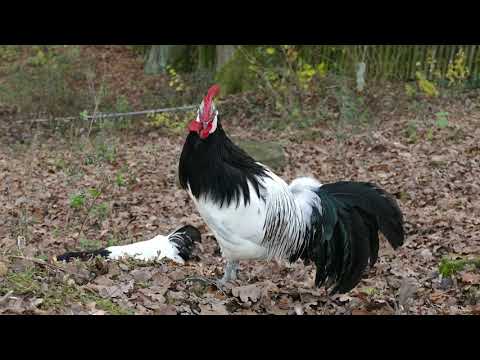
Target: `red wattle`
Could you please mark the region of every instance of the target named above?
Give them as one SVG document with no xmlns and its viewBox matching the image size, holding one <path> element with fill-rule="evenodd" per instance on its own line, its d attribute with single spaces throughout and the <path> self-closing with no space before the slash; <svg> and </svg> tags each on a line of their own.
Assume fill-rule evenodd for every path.
<svg viewBox="0 0 480 360">
<path fill-rule="evenodd" d="M 199 134 L 202 139 L 206 139 L 210 134 L 210 130 L 211 130 L 213 126 L 212 123 L 209 123 L 205 129 L 201 130 Z"/>
<path fill-rule="evenodd" d="M 201 123 L 196 121 L 197 120 L 193 120 L 189 123 L 188 128 L 188 130 L 193 132 L 197 132 L 202 128 Z"/>
<path fill-rule="evenodd" d="M 199 133 L 199 135 L 201 139 L 206 139 L 209 135 L 209 134 L 208 130 L 205 129 L 203 130 Z"/>
</svg>

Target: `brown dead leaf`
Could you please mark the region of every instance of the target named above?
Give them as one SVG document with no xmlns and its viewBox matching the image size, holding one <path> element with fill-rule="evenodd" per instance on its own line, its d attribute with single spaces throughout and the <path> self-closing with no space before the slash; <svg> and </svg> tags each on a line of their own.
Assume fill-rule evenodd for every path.
<svg viewBox="0 0 480 360">
<path fill-rule="evenodd" d="M 372 313 L 364 309 L 353 309 L 351 313 L 353 315 L 372 315 Z"/>
<path fill-rule="evenodd" d="M 6 263 L 2 262 L 0 262 L 0 277 L 2 277 L 6 275 L 8 271 L 8 267 Z"/>
<path fill-rule="evenodd" d="M 252 285 L 241 286 L 232 288 L 232 292 L 233 296 L 240 298 L 241 301 L 245 303 L 249 301 L 249 298 L 253 303 L 257 302 L 260 298 L 262 294 L 262 289 L 259 285 L 255 284 L 250 284 Z"/>
<path fill-rule="evenodd" d="M 480 304 L 478 304 L 471 307 L 471 313 L 475 315 L 480 315 Z"/>
<path fill-rule="evenodd" d="M 104 276 L 101 276 L 97 277 L 94 281 L 95 284 L 103 286 L 110 286 L 114 285 L 114 281 L 108 277 L 103 275 Z"/>
<path fill-rule="evenodd" d="M 399 290 L 398 299 L 398 301 L 401 306 L 405 306 L 405 305 L 408 300 L 409 299 L 414 296 L 417 290 L 417 287 L 415 283 L 412 279 L 405 278 L 402 282 L 401 286 Z"/>
<path fill-rule="evenodd" d="M 220 303 L 214 303 L 212 304 L 200 304 L 199 307 L 201 310 L 201 315 L 227 315 L 229 314 L 224 304 Z"/>
<path fill-rule="evenodd" d="M 154 273 L 151 279 L 151 281 L 152 285 L 164 288 L 169 288 L 172 283 L 172 279 L 165 275 L 167 274 L 164 273 L 163 273 L 158 272 Z"/>
<path fill-rule="evenodd" d="M 159 304 L 158 308 L 154 310 L 154 313 L 157 315 L 177 315 L 176 307 L 173 305 L 163 304 Z"/>
<path fill-rule="evenodd" d="M 479 285 L 480 283 L 480 274 L 466 272 L 461 275 L 462 282 L 473 285 Z"/>
<path fill-rule="evenodd" d="M 443 302 L 446 297 L 446 295 L 445 294 L 441 292 L 436 291 L 431 294 L 430 293 L 430 298 L 432 302 L 437 303 Z"/>
<path fill-rule="evenodd" d="M 130 266 L 124 263 L 119 263 L 119 268 L 124 271 L 128 271 L 130 270 Z"/>
<path fill-rule="evenodd" d="M 146 270 L 142 269 L 136 269 L 130 272 L 136 282 L 145 282 L 151 279 L 152 278 L 152 274 L 151 271 Z"/>
<path fill-rule="evenodd" d="M 177 281 L 183 280 L 186 276 L 184 272 L 180 269 L 177 269 L 175 270 L 169 274 L 169 276 L 172 280 Z"/>
</svg>

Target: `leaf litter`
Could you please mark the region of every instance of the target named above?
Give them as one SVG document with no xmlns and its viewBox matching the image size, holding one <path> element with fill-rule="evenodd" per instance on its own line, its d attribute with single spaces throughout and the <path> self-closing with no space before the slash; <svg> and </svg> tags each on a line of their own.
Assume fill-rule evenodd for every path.
<svg viewBox="0 0 480 360">
<path fill-rule="evenodd" d="M 218 246 L 185 192 L 177 186 L 177 164 L 184 136 L 153 128 L 140 121 L 135 128 L 120 133 L 102 134 L 104 143 L 116 146 L 114 159 L 91 162 L 90 157 L 96 151 L 92 141 L 83 142 L 83 147 L 46 129 L 33 129 L 39 133 L 29 144 L 20 144 L 3 136 L 0 148 L 0 314 L 113 314 L 208 315 L 243 314 L 310 315 L 333 314 L 480 314 L 480 269 L 475 264 L 480 255 L 480 152 L 478 144 L 480 137 L 480 108 L 465 109 L 460 99 L 434 105 L 451 114 L 447 128 L 434 130 L 428 138 L 429 120 L 419 120 L 417 141 L 405 137 L 405 129 L 417 114 L 403 107 L 403 112 L 388 107 L 375 113 L 376 123 L 354 134 L 348 127 L 342 130 L 349 136 L 339 137 L 337 128 L 326 123 L 314 130 L 318 137 L 302 136 L 312 130 L 287 132 L 261 131 L 252 126 L 244 126 L 248 119 L 225 119 L 224 126 L 231 135 L 256 140 L 277 140 L 284 145 L 288 165 L 278 173 L 288 182 L 299 176 L 312 175 L 324 183 L 342 180 L 369 181 L 377 183 L 396 197 L 405 215 L 407 242 L 396 252 L 382 242 L 378 263 L 349 294 L 329 296 L 325 290 L 313 288 L 314 266 L 281 262 L 242 262 L 238 280 L 228 285 L 223 293 L 211 286 L 188 280 L 189 277 L 221 277 L 224 263 L 218 251 Z M 65 264 L 55 262 L 53 256 L 73 249 L 123 244 L 144 240 L 187 223 L 197 226 L 202 233 L 202 242 L 197 244 L 193 259 L 183 266 L 167 261 L 144 263 L 133 261 L 109 262 L 101 259 Z M 98 201 L 106 205 L 93 213 L 71 207 L 71 196 L 84 192 L 88 196 L 88 189 L 100 189 L 106 178 L 108 182 Z M 453 270 L 448 277 L 440 272 L 442 259 Z M 457 268 L 455 261 L 471 259 L 471 264 Z M 116 181 L 120 175 L 129 182 Z M 30 259 L 42 259 L 47 265 Z"/>
</svg>

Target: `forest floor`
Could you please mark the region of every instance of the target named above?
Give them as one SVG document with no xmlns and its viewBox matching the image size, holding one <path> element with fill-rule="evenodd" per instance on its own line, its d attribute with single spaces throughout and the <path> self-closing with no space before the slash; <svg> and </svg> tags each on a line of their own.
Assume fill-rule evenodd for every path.
<svg viewBox="0 0 480 360">
<path fill-rule="evenodd" d="M 0 137 L 0 314 L 465 314 L 480 314 L 480 113 L 478 94 L 467 94 L 448 101 L 433 101 L 423 108 L 421 116 L 416 108 L 396 104 L 396 94 L 383 95 L 374 122 L 354 129 L 330 123 L 317 124 L 314 128 L 285 131 L 263 130 L 252 125 L 249 117 L 223 118 L 224 127 L 230 135 L 260 141 L 275 140 L 285 147 L 286 165 L 276 172 L 288 182 L 299 176 L 312 175 L 324 183 L 342 180 L 370 181 L 378 184 L 396 197 L 405 216 L 407 240 L 404 246 L 394 252 L 382 239 L 378 263 L 349 294 L 329 296 L 325 290 L 313 287 L 314 267 L 277 261 L 265 262 L 242 262 L 238 280 L 228 285 L 225 291 L 188 279 L 197 276 L 221 277 L 224 264 L 216 242 L 186 194 L 177 184 L 177 166 L 185 135 L 153 124 L 147 119 L 138 119 L 126 128 L 110 127 L 73 137 L 39 124 L 12 123 L 8 117 L 0 118 L 1 129 L 8 128 Z M 53 258 L 67 250 L 96 248 L 139 241 L 169 232 L 184 224 L 193 224 L 202 232 L 202 241 L 196 245 L 193 259 L 183 266 L 167 261 L 149 263 L 127 260 L 111 262 L 100 259 L 85 262 L 59 263 Z"/>
</svg>

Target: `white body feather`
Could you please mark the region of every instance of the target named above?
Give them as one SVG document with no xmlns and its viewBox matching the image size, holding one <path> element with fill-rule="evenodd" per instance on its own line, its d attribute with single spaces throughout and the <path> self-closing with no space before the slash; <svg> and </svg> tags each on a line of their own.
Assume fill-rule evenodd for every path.
<svg viewBox="0 0 480 360">
<path fill-rule="evenodd" d="M 112 246 L 105 249 L 111 252 L 107 258 L 116 260 L 122 257 L 130 257 L 144 261 L 148 261 L 159 260 L 163 258 L 167 258 L 184 265 L 184 261 L 180 256 L 176 244 L 170 241 L 169 236 L 158 235 L 149 240 L 130 244 L 121 246 Z"/>
<path fill-rule="evenodd" d="M 264 187 L 260 195 L 265 198 L 265 201 L 258 197 L 254 187 L 249 183 L 250 202 L 245 205 L 242 197 L 237 208 L 237 201 L 232 201 L 229 206 L 221 207 L 210 198 L 202 196 L 197 200 L 189 189 L 189 193 L 202 217 L 214 234 L 220 246 L 223 256 L 228 260 L 251 260 L 270 259 L 274 257 L 281 258 L 303 246 L 304 232 L 309 225 L 312 205 L 320 205 L 320 199 L 311 191 L 312 187 L 322 186 L 315 179 L 303 178 L 295 180 L 289 187 L 286 182 L 265 167 L 269 176 L 258 180 Z M 276 239 L 268 244 L 265 243 L 265 234 L 268 223 L 281 216 L 282 211 L 286 225 L 281 232 L 276 234 Z"/>
</svg>

